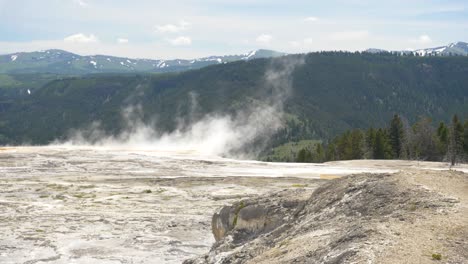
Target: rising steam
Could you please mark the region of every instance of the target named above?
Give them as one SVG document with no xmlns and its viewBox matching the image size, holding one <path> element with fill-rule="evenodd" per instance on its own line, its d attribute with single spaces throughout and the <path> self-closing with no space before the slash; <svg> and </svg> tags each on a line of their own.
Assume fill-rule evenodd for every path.
<svg viewBox="0 0 468 264">
<path fill-rule="evenodd" d="M 105 133 L 97 121 L 86 129 L 72 131 L 69 140 L 64 144 L 83 145 L 113 146 L 131 148 L 142 148 L 163 151 L 189 151 L 206 155 L 246 157 L 257 154 L 272 135 L 284 125 L 283 110 L 284 103 L 292 92 L 292 74 L 295 68 L 303 63 L 303 59 L 296 57 L 282 57 L 274 60 L 265 72 L 264 81 L 264 94 L 261 100 L 239 111 L 234 115 L 209 114 L 197 121 L 192 121 L 192 116 L 185 116 L 178 119 L 183 120 L 190 120 L 189 124 L 182 121 L 176 130 L 169 133 L 158 133 L 152 128 L 157 127 L 157 122 L 146 123 L 142 122 L 143 111 L 140 105 L 128 106 L 122 110 L 122 117 L 126 124 L 124 131 L 118 135 L 111 136 Z M 197 94 L 191 92 L 189 95 L 191 100 L 192 114 L 197 106 Z M 251 147 L 253 142 L 256 142 L 255 147 Z"/>
</svg>

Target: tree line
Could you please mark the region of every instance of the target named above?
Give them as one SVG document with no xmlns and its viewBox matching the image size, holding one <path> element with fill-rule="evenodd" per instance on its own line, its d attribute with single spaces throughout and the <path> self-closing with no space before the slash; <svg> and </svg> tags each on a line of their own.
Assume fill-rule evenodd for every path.
<svg viewBox="0 0 468 264">
<path fill-rule="evenodd" d="M 436 128 L 430 118 L 423 118 L 411 125 L 396 113 L 385 128 L 370 128 L 366 130 L 355 129 L 347 131 L 325 144 L 321 143 L 311 146 L 303 148 L 297 153 L 296 162 L 313 162 L 317 163 L 336 160 L 369 159 L 397 159 L 414 160 L 437 161 L 446 161 L 454 165 L 468 160 L 468 120 L 463 121 L 459 119 L 457 115 L 453 116 L 449 125 L 441 121 Z"/>
</svg>

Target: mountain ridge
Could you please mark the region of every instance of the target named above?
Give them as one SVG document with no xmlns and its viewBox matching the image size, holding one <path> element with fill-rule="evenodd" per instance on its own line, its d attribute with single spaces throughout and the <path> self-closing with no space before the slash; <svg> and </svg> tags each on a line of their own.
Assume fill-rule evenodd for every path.
<svg viewBox="0 0 468 264">
<path fill-rule="evenodd" d="M 211 56 L 193 59 L 171 59 L 171 60 L 138 58 L 138 59 L 105 55 L 80 55 L 60 49 L 49 49 L 47 50 L 28 52 L 20 52 L 0 55 L 0 73 L 7 74 L 42 73 L 69 74 L 83 74 L 121 72 L 149 72 L 153 73 L 164 72 L 175 72 L 201 68 L 210 65 L 226 63 L 236 61 L 245 61 L 260 58 L 276 57 L 286 55 L 286 53 L 270 50 L 263 49 L 253 50 L 243 54 L 233 55 Z"/>
<path fill-rule="evenodd" d="M 444 46 L 440 46 L 429 48 L 412 50 L 396 51 L 391 51 L 383 49 L 373 48 L 366 49 L 364 52 L 371 53 L 396 53 L 402 55 L 406 55 L 429 56 L 468 56 L 468 43 L 462 41 L 453 42 L 448 44 Z"/>
<path fill-rule="evenodd" d="M 264 49 L 253 50 L 243 54 L 231 55 L 210 56 L 192 59 L 154 59 L 121 57 L 109 55 L 79 55 L 68 51 L 57 49 L 50 49 L 46 50 L 29 52 L 19 52 L 0 55 L 0 74 L 20 74 L 47 73 L 67 75 L 79 75 L 99 73 L 130 73 L 143 72 L 156 73 L 177 72 L 202 68 L 210 65 L 214 65 L 238 61 L 244 61 L 262 58 L 266 58 L 277 57 L 287 55 L 287 53 Z M 396 53 L 400 55 L 431 56 L 468 56 L 468 43 L 459 41 L 447 45 L 410 51 L 392 51 L 376 48 L 370 48 L 364 51 L 366 53 Z"/>
</svg>

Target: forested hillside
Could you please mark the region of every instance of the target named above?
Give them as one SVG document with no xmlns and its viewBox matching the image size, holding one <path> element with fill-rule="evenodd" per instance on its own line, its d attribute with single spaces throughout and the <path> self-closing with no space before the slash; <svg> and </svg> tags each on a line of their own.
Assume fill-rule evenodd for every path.
<svg viewBox="0 0 468 264">
<path fill-rule="evenodd" d="M 64 138 L 72 128 L 83 128 L 99 120 L 103 129 L 110 133 L 117 133 L 127 126 L 122 116 L 123 109 L 130 106 L 139 106 L 142 120 L 161 132 L 175 130 L 180 124 L 198 120 L 209 113 L 234 114 L 250 105 L 270 104 L 274 89 L 265 74 L 275 71 L 275 63 L 288 63 L 288 60 L 301 61 L 288 77 L 291 88 L 285 87 L 285 92 L 280 94 L 281 107 L 277 114 L 283 119 L 286 126 L 276 132 L 265 151 L 286 142 L 307 139 L 327 141 L 348 129 L 385 126 L 396 112 L 412 123 L 424 115 L 435 120 L 447 121 L 457 112 L 462 119 L 468 116 L 468 59 L 464 57 L 431 57 L 399 56 L 388 54 L 326 52 L 303 55 L 290 55 L 281 58 L 234 62 L 181 73 L 161 74 L 94 75 L 55 80 L 34 91 L 31 95 L 25 95 L 0 101 L 0 144 L 19 144 L 23 143 L 44 144 L 58 138 Z"/>
</svg>

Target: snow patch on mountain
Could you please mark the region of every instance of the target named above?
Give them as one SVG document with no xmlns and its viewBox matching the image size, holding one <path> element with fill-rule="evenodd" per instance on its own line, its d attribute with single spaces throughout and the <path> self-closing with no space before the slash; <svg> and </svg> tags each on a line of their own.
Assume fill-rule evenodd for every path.
<svg viewBox="0 0 468 264">
<path fill-rule="evenodd" d="M 456 43 L 451 43 L 445 46 L 442 46 L 433 48 L 421 49 L 415 51 L 413 52 L 421 56 L 438 56 L 443 55 L 441 56 L 454 55 L 460 55 L 464 56 L 468 55 L 468 43 L 462 42 L 454 42 Z"/>
<path fill-rule="evenodd" d="M 162 68 L 166 66 L 166 64 L 164 60 L 160 61 L 157 65 L 158 68 Z"/>
<path fill-rule="evenodd" d="M 406 55 L 411 54 L 421 56 L 452 56 L 456 55 L 467 56 L 468 54 L 468 43 L 462 42 L 454 42 L 456 43 L 451 43 L 445 46 L 437 46 L 439 47 L 421 49 L 413 50 L 412 49 L 401 51 L 390 51 L 379 49 L 372 48 L 363 51 L 369 53 L 389 53 L 387 52 L 397 53 L 402 55 Z"/>
<path fill-rule="evenodd" d="M 250 52 L 245 54 L 244 55 L 246 56 L 241 59 L 243 60 L 248 60 L 252 57 L 256 55 L 257 51 L 258 50 L 255 50 Z"/>
</svg>

